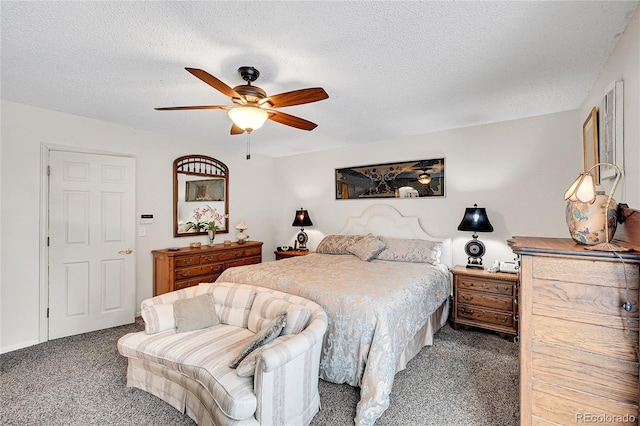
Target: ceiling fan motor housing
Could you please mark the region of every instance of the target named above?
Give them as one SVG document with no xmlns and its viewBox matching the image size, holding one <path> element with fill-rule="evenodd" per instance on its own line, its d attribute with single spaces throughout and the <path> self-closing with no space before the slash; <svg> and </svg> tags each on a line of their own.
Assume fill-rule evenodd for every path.
<svg viewBox="0 0 640 426">
<path fill-rule="evenodd" d="M 238 67 L 238 72 L 245 82 L 253 82 L 259 78 L 260 74 L 260 73 L 256 68 L 249 66 L 243 66 L 239 68 Z"/>
</svg>

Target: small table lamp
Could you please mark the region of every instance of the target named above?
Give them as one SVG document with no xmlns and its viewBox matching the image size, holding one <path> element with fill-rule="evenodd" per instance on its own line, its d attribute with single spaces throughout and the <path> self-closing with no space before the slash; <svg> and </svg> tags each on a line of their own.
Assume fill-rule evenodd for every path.
<svg viewBox="0 0 640 426">
<path fill-rule="evenodd" d="M 307 251 L 306 243 L 308 242 L 308 235 L 304 231 L 304 226 L 313 226 L 311 221 L 307 210 L 302 208 L 298 210 L 297 209 L 292 226 L 300 226 L 301 228 L 296 238 L 298 243 L 298 250 Z"/>
<path fill-rule="evenodd" d="M 585 250 L 615 252 L 632 250 L 628 248 L 623 248 L 611 242 L 615 233 L 617 225 L 617 206 L 613 197 L 623 173 L 614 163 L 601 162 L 592 166 L 585 172 L 580 174 L 564 195 L 568 202 L 567 209 L 567 223 L 572 239 L 579 244 L 585 244 Z M 602 166 L 612 167 L 615 171 L 615 179 L 610 194 L 607 196 L 596 191 L 596 183 L 591 173 L 594 168 Z"/>
<path fill-rule="evenodd" d="M 466 243 L 465 248 L 465 252 L 468 257 L 468 261 L 467 268 L 484 269 L 482 262 L 482 257 L 485 253 L 485 247 L 483 243 L 477 239 L 478 237 L 477 232 L 493 232 L 493 228 L 487 216 L 485 208 L 479 208 L 476 203 L 472 208 L 466 208 L 464 216 L 457 229 L 461 231 L 469 231 L 473 232 L 473 239 Z"/>
</svg>

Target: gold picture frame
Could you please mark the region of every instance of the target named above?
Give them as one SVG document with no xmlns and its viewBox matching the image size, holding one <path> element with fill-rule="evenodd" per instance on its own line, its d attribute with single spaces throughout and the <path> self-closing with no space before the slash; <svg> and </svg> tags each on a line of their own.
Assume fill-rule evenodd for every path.
<svg viewBox="0 0 640 426">
<path fill-rule="evenodd" d="M 589 168 L 598 163 L 598 137 L 597 114 L 597 107 L 594 106 L 583 124 L 583 143 L 584 165 L 584 171 L 586 172 Z M 594 176 L 595 182 L 600 183 L 599 171 L 598 168 L 594 168 Z"/>
</svg>

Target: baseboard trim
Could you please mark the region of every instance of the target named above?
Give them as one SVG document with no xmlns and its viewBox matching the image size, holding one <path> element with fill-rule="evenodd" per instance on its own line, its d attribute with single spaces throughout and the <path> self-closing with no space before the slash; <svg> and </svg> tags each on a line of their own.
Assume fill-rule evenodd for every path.
<svg viewBox="0 0 640 426">
<path fill-rule="evenodd" d="M 28 347 L 36 345 L 40 343 L 40 341 L 36 340 L 30 340 L 32 341 L 23 342 L 11 346 L 5 347 L 0 347 L 0 354 L 2 354 L 10 352 Z"/>
</svg>

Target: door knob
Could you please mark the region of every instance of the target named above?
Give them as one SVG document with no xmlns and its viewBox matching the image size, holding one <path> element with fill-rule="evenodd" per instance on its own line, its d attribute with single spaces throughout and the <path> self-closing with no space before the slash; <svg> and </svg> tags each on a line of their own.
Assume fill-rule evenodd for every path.
<svg viewBox="0 0 640 426">
<path fill-rule="evenodd" d="M 127 255 L 132 253 L 133 251 L 132 249 L 128 248 L 124 250 L 121 250 L 117 253 L 121 254 L 125 254 Z"/>
</svg>

